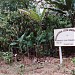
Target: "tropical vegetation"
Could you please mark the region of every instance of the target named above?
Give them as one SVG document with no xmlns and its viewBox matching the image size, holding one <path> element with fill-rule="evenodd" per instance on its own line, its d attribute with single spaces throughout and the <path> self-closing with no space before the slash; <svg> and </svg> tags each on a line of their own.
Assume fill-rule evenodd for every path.
<svg viewBox="0 0 75 75">
<path fill-rule="evenodd" d="M 54 36 L 53 35 L 54 29 L 61 28 L 70 27 L 74 27 L 74 13 L 75 15 L 74 7 L 74 3 L 73 1 L 75 0 L 58 0 L 54 1 L 50 0 L 45 0 L 46 4 L 52 5 L 51 7 L 47 7 L 47 8 L 42 5 L 43 9 L 42 13 L 37 13 L 37 8 L 36 10 L 37 4 L 33 4 L 36 2 L 34 0 L 30 1 L 31 0 L 15 0 L 17 1 L 13 0 L 2 0 L 0 4 L 0 11 L 1 9 L 0 16 L 0 50 L 3 51 L 7 52 L 7 51 L 11 52 L 12 51 L 14 53 L 22 53 L 29 56 L 31 54 L 35 55 L 36 56 L 41 56 L 39 55 L 45 56 L 43 55 L 49 56 L 53 56 L 56 52 L 56 47 L 54 47 L 54 38 L 53 40 Z M 41 7 L 40 8 L 41 10 Z"/>
</svg>

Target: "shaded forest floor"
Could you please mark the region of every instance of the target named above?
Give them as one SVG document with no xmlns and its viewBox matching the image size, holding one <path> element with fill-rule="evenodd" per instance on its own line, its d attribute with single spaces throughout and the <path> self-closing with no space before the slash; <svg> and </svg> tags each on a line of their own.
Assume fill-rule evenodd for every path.
<svg viewBox="0 0 75 75">
<path fill-rule="evenodd" d="M 72 61 L 72 58 L 71 57 L 65 58 L 63 58 L 63 63 L 61 66 L 59 63 L 59 58 L 49 57 L 44 58 L 46 59 L 43 58 L 42 57 L 38 63 L 34 60 L 33 61 L 31 60 L 27 57 L 23 58 L 26 60 L 17 62 L 16 61 L 9 65 L 7 63 L 6 65 L 4 61 L 0 61 L 0 75 L 73 75 L 73 70 L 75 70 L 75 66 Z"/>
</svg>

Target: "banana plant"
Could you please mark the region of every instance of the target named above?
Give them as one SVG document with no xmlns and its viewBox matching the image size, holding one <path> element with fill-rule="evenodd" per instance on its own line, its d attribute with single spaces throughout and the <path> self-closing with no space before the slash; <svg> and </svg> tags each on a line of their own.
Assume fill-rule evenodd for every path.
<svg viewBox="0 0 75 75">
<path fill-rule="evenodd" d="M 27 41 L 26 45 L 29 47 L 33 47 L 33 46 L 35 42 L 35 38 L 33 32 L 32 32 L 27 36 L 26 37 L 26 41 Z"/>
<path fill-rule="evenodd" d="M 16 40 L 14 40 L 14 41 L 10 43 L 10 47 L 14 46 L 18 44 L 19 45 L 19 49 L 20 49 L 22 53 L 22 46 L 24 41 L 25 33 L 21 36 L 21 37 Z"/>
<path fill-rule="evenodd" d="M 20 13 L 24 13 L 23 14 L 28 16 L 29 18 L 38 22 L 41 22 L 43 19 L 45 15 L 46 9 L 44 9 L 41 15 L 41 16 L 37 14 L 34 10 L 30 9 L 24 9 L 26 10 L 22 9 L 18 9 Z"/>
<path fill-rule="evenodd" d="M 35 38 L 33 32 L 32 32 L 28 35 L 25 34 L 25 33 L 19 38 L 11 43 L 10 42 L 10 47 L 14 46 L 18 44 L 19 47 L 18 47 L 22 53 L 23 49 L 23 47 L 33 47 L 33 46 L 35 42 Z"/>
</svg>

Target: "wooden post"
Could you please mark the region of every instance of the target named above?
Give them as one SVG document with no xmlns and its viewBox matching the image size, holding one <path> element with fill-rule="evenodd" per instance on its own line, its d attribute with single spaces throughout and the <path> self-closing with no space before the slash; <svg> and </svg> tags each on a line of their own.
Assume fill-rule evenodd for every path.
<svg viewBox="0 0 75 75">
<path fill-rule="evenodd" d="M 63 61 L 62 56 L 62 50 L 60 45 L 59 48 L 59 53 L 60 59 L 60 63 L 61 65 Z"/>
</svg>

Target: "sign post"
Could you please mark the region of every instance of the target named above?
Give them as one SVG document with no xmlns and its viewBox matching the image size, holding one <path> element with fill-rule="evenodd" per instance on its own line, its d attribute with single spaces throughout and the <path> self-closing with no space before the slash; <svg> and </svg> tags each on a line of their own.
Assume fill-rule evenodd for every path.
<svg viewBox="0 0 75 75">
<path fill-rule="evenodd" d="M 75 46 L 75 28 L 64 28 L 62 29 L 54 29 L 54 42 L 55 46 L 58 46 L 59 48 L 59 53 L 60 59 L 60 63 L 61 65 L 63 61 L 62 56 L 62 51 L 61 47 L 64 46 Z"/>
<path fill-rule="evenodd" d="M 60 45 L 59 48 L 59 53 L 60 59 L 60 63 L 61 65 L 63 61 L 62 56 L 62 50 Z"/>
</svg>

